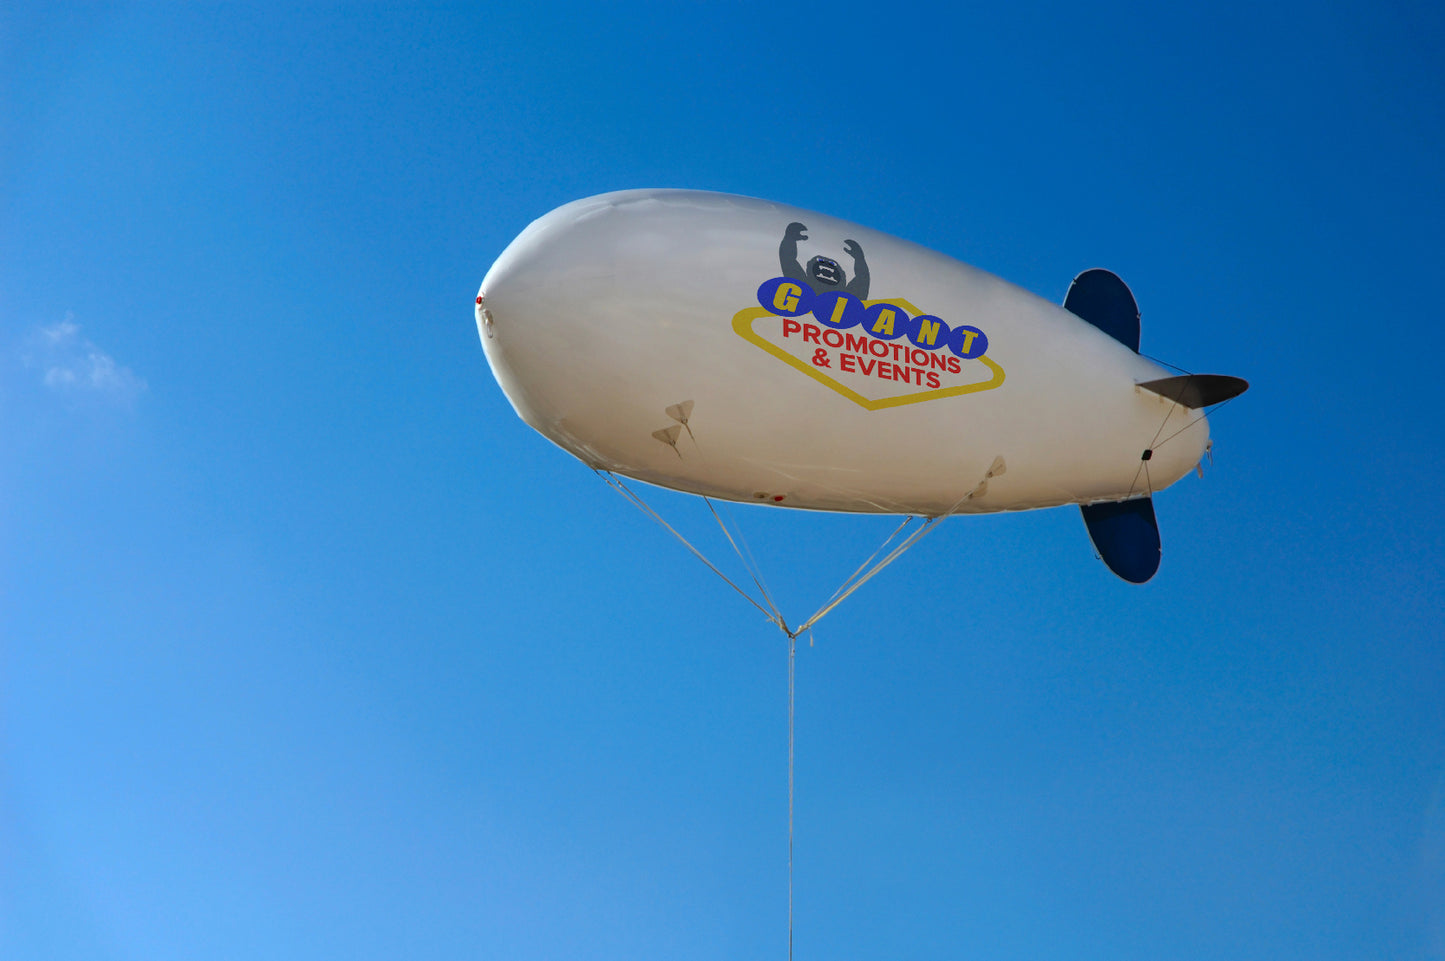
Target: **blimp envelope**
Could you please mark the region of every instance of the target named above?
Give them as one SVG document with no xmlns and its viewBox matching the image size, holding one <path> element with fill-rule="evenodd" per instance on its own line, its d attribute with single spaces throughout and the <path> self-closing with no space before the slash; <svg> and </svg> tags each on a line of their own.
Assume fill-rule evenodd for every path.
<svg viewBox="0 0 1445 961">
<path fill-rule="evenodd" d="M 636 190 L 605 194 L 565 205 L 538 219 L 513 241 L 487 273 L 476 302 L 477 324 L 491 370 L 517 412 L 530 426 L 590 466 L 672 488 L 727 499 L 812 509 L 930 515 L 1114 502 L 1146 496 L 1178 480 L 1198 463 L 1208 444 L 1208 424 L 1196 409 L 1161 391 L 1171 373 L 1142 357 L 1127 343 L 1079 315 L 974 267 L 901 239 L 812 211 L 745 197 L 684 190 Z"/>
</svg>

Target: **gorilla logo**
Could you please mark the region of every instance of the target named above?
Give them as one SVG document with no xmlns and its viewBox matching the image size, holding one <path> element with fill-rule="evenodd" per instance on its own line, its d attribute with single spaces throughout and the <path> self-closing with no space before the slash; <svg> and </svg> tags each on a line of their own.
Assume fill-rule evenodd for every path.
<svg viewBox="0 0 1445 961">
<path fill-rule="evenodd" d="M 862 248 L 854 239 L 844 240 L 843 249 L 853 259 L 853 278 L 849 280 L 841 265 L 836 261 L 819 255 L 812 258 L 805 269 L 798 262 L 797 241 L 808 239 L 805 225 L 799 222 L 789 223 L 779 249 L 780 266 L 784 277 L 806 283 L 818 294 L 831 289 L 841 289 L 861 300 L 867 300 L 870 276 Z"/>
</svg>

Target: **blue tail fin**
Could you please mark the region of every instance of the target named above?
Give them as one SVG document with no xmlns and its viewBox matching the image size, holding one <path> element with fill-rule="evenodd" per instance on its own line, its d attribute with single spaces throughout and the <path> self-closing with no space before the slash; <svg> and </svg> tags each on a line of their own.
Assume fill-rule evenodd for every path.
<svg viewBox="0 0 1445 961">
<path fill-rule="evenodd" d="M 1066 296 L 1063 306 L 1072 313 L 1108 334 L 1137 353 L 1140 342 L 1140 314 L 1135 299 L 1127 286 L 1118 276 L 1107 270 L 1095 268 L 1082 272 L 1073 281 Z"/>
<path fill-rule="evenodd" d="M 1110 502 L 1081 506 L 1081 511 L 1093 544 L 1106 564 L 1115 574 L 1132 583 L 1145 583 L 1156 573 L 1160 563 L 1161 541 L 1151 496 L 1118 502 Z"/>
</svg>

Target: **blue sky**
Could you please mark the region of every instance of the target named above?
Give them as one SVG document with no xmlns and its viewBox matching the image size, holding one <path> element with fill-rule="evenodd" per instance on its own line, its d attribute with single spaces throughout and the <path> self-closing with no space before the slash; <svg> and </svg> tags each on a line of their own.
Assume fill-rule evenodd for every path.
<svg viewBox="0 0 1445 961">
<path fill-rule="evenodd" d="M 786 645 L 782 636 L 583 467 L 520 423 L 486 369 L 470 306 L 486 267 L 532 218 L 579 196 L 641 185 L 727 190 L 822 210 L 932 246 L 1058 301 L 1079 269 L 1105 265 L 1129 281 L 1143 309 L 1143 351 L 1177 365 L 1248 377 L 1252 390 L 1214 417 L 1215 466 L 1156 498 L 1166 547 L 1161 574 L 1141 589 L 1119 582 L 1094 558 L 1075 510 L 952 520 L 825 620 L 798 658 L 797 957 L 879 958 L 1445 958 L 1445 523 L 1438 405 L 1445 87 L 1437 56 L 1445 15 L 1428 3 L 1254 5 L 853 5 L 60 5 L 19 2 L 0 9 L 0 902 L 0 943 L 7 958 L 753 958 L 786 954 Z M 734 509 L 786 613 L 805 616 L 892 526 L 886 519 Z M 654 501 L 701 536 L 700 503 L 660 493 Z"/>
</svg>

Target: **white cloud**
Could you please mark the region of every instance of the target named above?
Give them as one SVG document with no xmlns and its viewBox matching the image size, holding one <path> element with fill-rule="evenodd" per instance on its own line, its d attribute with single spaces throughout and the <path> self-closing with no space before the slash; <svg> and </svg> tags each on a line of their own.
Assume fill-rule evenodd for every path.
<svg viewBox="0 0 1445 961">
<path fill-rule="evenodd" d="M 60 392 L 97 396 L 121 403 L 129 403 L 149 388 L 146 382 L 82 335 L 80 327 L 68 314 L 63 321 L 48 327 L 40 327 L 30 339 L 29 349 L 23 359 L 27 367 L 40 369 L 45 387 Z"/>
</svg>

